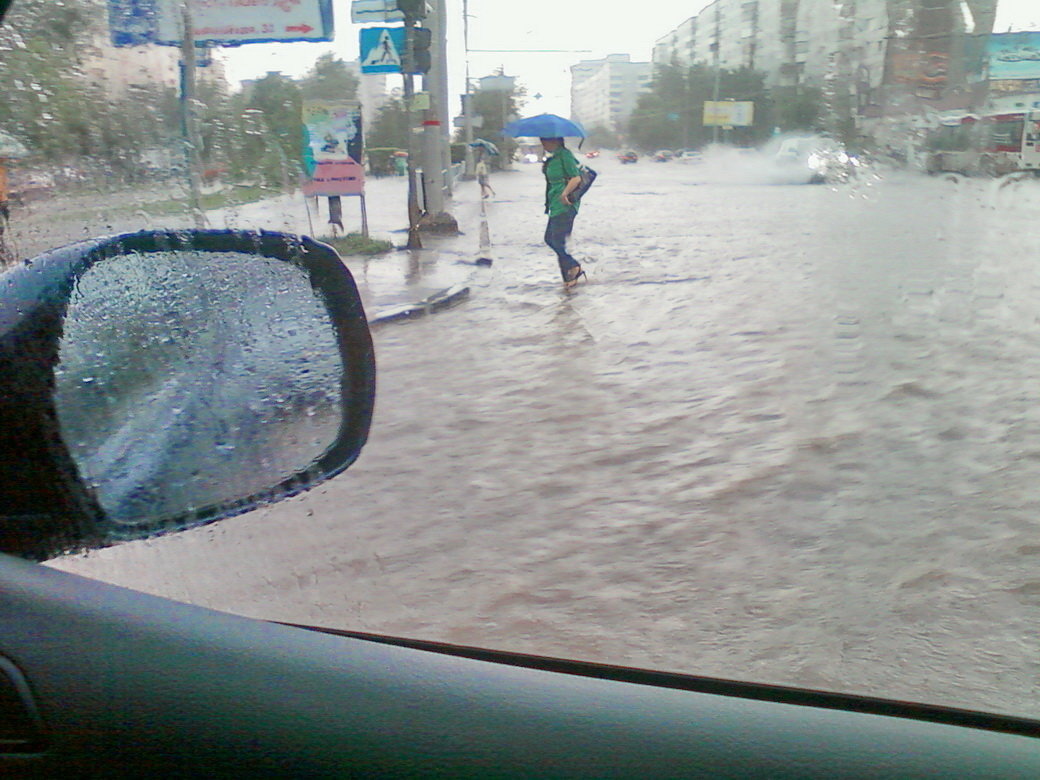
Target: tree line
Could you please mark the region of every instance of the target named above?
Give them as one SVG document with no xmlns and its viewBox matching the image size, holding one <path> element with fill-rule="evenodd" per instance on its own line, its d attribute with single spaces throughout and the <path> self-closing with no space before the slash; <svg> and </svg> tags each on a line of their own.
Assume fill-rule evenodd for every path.
<svg viewBox="0 0 1040 780">
<path fill-rule="evenodd" d="M 594 128 L 589 139 L 611 149 L 623 142 L 647 152 L 658 149 L 698 148 L 715 140 L 716 128 L 703 124 L 703 105 L 717 96 L 719 100 L 750 101 L 754 103 L 754 119 L 751 127 L 735 127 L 726 132 L 727 140 L 738 145 L 753 146 L 763 142 L 776 132 L 828 130 L 840 136 L 848 129 L 833 117 L 835 107 L 829 105 L 822 91 L 814 87 L 767 87 L 765 73 L 746 68 L 717 70 L 704 64 L 685 66 L 674 63 L 656 67 L 649 90 L 640 97 L 628 123 L 626 137 L 622 139 L 602 128 Z"/>
<path fill-rule="evenodd" d="M 159 83 L 138 83 L 119 93 L 85 70 L 97 49 L 97 41 L 108 37 L 105 0 L 20 0 L 11 10 L 0 32 L 0 48 L 5 52 L 0 64 L 0 128 L 24 143 L 32 153 L 31 164 L 38 167 L 75 170 L 79 178 L 130 183 L 170 170 L 168 165 L 154 160 L 182 161 L 183 135 L 178 90 Z M 343 61 L 328 53 L 320 57 L 305 77 L 297 81 L 273 72 L 240 92 L 231 93 L 223 79 L 205 78 L 205 68 L 199 68 L 195 108 L 201 139 L 200 157 L 204 171 L 273 187 L 296 181 L 303 140 L 302 102 L 307 99 L 355 99 L 358 80 Z"/>
</svg>

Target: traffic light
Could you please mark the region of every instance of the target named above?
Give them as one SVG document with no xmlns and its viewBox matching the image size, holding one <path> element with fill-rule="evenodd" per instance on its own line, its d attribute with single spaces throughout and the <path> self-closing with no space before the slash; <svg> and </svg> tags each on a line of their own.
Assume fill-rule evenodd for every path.
<svg viewBox="0 0 1040 780">
<path fill-rule="evenodd" d="M 406 35 L 408 39 L 406 45 L 403 72 L 413 74 L 425 74 L 431 69 L 431 55 L 430 50 L 432 37 L 430 29 L 419 27 L 406 27 Z"/>
<path fill-rule="evenodd" d="M 406 21 L 416 21 L 425 18 L 427 14 L 427 5 L 426 0 L 397 0 L 396 4 L 398 10 L 404 14 Z"/>
</svg>

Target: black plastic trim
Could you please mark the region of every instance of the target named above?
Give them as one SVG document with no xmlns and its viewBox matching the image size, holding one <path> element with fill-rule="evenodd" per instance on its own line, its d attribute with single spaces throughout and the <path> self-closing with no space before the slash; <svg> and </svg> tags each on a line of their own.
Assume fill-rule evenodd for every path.
<svg viewBox="0 0 1040 780">
<path fill-rule="evenodd" d="M 45 732 L 28 684 L 16 664 L 0 654 L 0 754 L 18 754 L 42 752 L 46 748 Z"/>
<path fill-rule="evenodd" d="M 446 643 L 291 623 L 280 623 L 288 626 L 357 639 L 483 661 L 570 675 L 778 703 L 905 718 L 1031 737 L 1040 739 L 1040 720 L 942 706 L 770 684 L 756 683 L 544 656 Z"/>
</svg>

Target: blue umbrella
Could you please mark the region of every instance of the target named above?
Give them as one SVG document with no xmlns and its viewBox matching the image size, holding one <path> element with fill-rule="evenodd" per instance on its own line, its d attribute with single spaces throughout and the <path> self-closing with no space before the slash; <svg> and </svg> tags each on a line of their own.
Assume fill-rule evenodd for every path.
<svg viewBox="0 0 1040 780">
<path fill-rule="evenodd" d="M 537 137 L 542 138 L 575 137 L 585 138 L 586 133 L 581 124 L 554 114 L 545 113 L 532 117 L 523 118 L 507 124 L 503 130 L 504 135 L 514 137 Z"/>
<path fill-rule="evenodd" d="M 469 146 L 478 149 L 482 149 L 490 155 L 499 155 L 499 151 L 496 145 L 484 139 L 477 139 L 470 143 Z"/>
</svg>

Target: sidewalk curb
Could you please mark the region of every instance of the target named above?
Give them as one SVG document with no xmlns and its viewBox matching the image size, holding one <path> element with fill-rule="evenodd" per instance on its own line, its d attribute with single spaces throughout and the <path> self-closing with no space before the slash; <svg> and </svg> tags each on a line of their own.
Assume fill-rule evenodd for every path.
<svg viewBox="0 0 1040 780">
<path fill-rule="evenodd" d="M 418 302 L 392 307 L 376 314 L 369 321 L 369 327 L 383 324 L 414 319 L 455 306 L 468 298 L 470 293 L 470 287 L 460 284 L 438 291 Z"/>
</svg>

